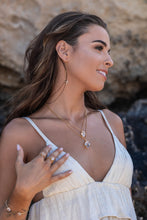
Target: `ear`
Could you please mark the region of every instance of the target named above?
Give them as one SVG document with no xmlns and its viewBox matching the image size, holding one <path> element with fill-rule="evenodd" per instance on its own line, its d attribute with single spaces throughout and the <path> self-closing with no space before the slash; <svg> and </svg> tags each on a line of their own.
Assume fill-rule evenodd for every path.
<svg viewBox="0 0 147 220">
<path fill-rule="evenodd" d="M 56 50 L 58 55 L 64 62 L 68 62 L 68 61 L 70 57 L 71 47 L 68 43 L 63 40 L 61 40 L 57 43 L 56 48 Z"/>
</svg>

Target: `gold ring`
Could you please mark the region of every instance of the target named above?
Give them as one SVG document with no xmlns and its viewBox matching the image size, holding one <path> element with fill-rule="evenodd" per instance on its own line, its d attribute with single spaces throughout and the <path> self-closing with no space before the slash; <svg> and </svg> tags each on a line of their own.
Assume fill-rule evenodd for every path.
<svg viewBox="0 0 147 220">
<path fill-rule="evenodd" d="M 41 152 L 40 155 L 41 156 L 45 159 L 46 157 L 46 153 L 45 152 Z"/>
<path fill-rule="evenodd" d="M 54 162 L 55 158 L 55 157 L 52 156 L 48 158 L 51 162 L 51 163 Z"/>
</svg>

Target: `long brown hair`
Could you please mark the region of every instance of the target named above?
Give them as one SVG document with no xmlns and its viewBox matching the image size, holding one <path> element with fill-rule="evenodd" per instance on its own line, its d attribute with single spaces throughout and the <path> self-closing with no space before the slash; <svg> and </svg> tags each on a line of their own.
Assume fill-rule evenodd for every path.
<svg viewBox="0 0 147 220">
<path fill-rule="evenodd" d="M 100 26 L 106 29 L 106 25 L 103 20 L 95 15 L 79 12 L 68 12 L 60 14 L 52 19 L 48 24 L 36 38 L 32 40 L 25 54 L 24 70 L 25 74 L 25 86 L 13 97 L 12 108 L 11 112 L 7 119 L 6 124 L 11 120 L 18 117 L 28 116 L 41 108 L 46 102 L 50 97 L 53 91 L 57 76 L 58 76 L 57 63 L 57 58 L 58 56 L 55 48 L 58 41 L 63 40 L 72 46 L 76 46 L 78 37 L 83 34 L 87 32 L 89 26 L 95 24 Z M 96 110 L 106 108 L 99 102 L 95 93 L 91 91 L 86 91 L 84 95 L 85 99 L 85 106 Z"/>
</svg>

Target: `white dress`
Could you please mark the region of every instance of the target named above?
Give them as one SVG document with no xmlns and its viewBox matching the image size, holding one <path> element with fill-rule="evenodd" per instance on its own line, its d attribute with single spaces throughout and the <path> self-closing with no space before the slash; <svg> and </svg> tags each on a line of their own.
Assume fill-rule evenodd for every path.
<svg viewBox="0 0 147 220">
<path fill-rule="evenodd" d="M 32 205 L 30 211 L 28 220 L 137 220 L 132 200 L 129 189 L 131 187 L 133 170 L 133 165 L 132 160 L 127 150 L 120 142 L 113 132 L 102 110 L 99 110 L 101 113 L 112 135 L 115 145 L 115 155 L 113 163 L 105 177 L 101 182 L 94 180 L 75 159 L 70 155 L 66 162 L 56 171 L 56 174 L 70 169 L 74 172 L 69 176 L 52 184 L 43 190 L 43 194 L 44 198 L 37 202 Z M 41 131 L 29 117 L 23 117 L 30 122 L 30 123 L 47 144 L 45 145 L 51 144 L 54 151 L 58 147 L 52 143 Z M 64 155 L 66 152 L 62 152 L 60 156 Z"/>
</svg>

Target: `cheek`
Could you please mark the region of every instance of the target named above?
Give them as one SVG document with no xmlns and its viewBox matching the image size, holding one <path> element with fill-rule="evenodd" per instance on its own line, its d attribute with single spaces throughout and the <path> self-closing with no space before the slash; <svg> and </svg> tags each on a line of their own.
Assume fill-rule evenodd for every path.
<svg viewBox="0 0 147 220">
<path fill-rule="evenodd" d="M 94 81 L 96 80 L 97 82 L 97 76 L 96 69 L 101 68 L 102 66 L 103 61 L 103 57 L 102 54 L 100 54 L 88 48 L 89 49 L 85 48 L 87 49 L 81 49 L 72 56 L 70 66 L 70 72 L 80 79 L 84 79 L 92 82 L 94 79 Z"/>
<path fill-rule="evenodd" d="M 97 68 L 97 64 L 98 66 L 101 62 L 101 57 L 97 54 L 92 53 L 87 50 L 84 50 L 86 51 L 82 51 L 84 52 L 79 54 L 78 55 L 75 60 L 75 65 L 78 69 L 79 68 L 80 71 L 86 71 L 86 72 L 90 70 L 88 69 L 95 69 Z"/>
</svg>

